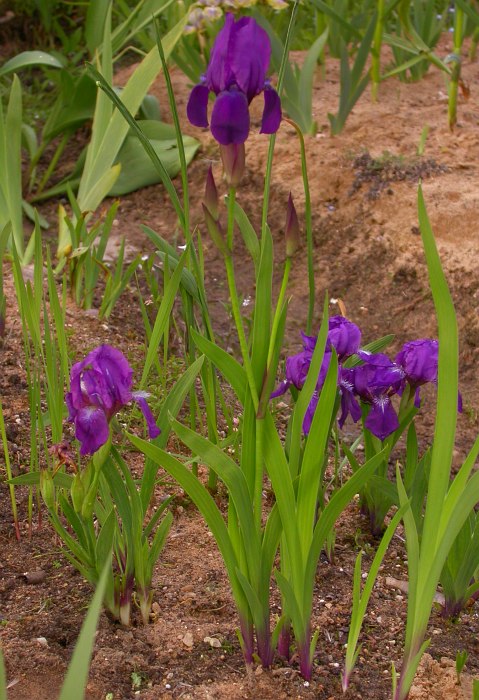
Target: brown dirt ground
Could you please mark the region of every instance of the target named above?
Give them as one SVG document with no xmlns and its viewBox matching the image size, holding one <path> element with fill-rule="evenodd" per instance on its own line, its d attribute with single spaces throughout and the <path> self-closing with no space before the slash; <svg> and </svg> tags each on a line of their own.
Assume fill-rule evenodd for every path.
<svg viewBox="0 0 479 700">
<path fill-rule="evenodd" d="M 316 81 L 313 108 L 320 128 L 316 137 L 307 138 L 313 212 L 317 290 L 317 321 L 325 289 L 331 296 L 331 312 L 338 312 L 334 298 L 343 300 L 350 318 L 361 326 L 365 342 L 392 331 L 396 336 L 395 348 L 408 339 L 435 335 L 435 320 L 417 224 L 417 147 L 423 126 L 430 126 L 422 168 L 427 206 L 458 313 L 461 358 L 460 379 L 466 409 L 459 421 L 455 460 L 459 465 L 478 430 L 477 357 L 479 350 L 479 264 L 477 258 L 477 234 L 479 146 L 479 64 L 464 62 L 464 77 L 472 87 L 470 101 L 460 101 L 458 127 L 450 134 L 446 121 L 446 87 L 443 77 L 432 69 L 419 85 L 390 80 L 382 86 L 378 104 L 372 104 L 368 90 L 357 104 L 341 136 L 330 138 L 326 116 L 338 102 L 338 64 L 328 60 L 325 79 Z M 359 546 L 366 550 L 365 568 L 371 559 L 368 533 L 353 503 L 339 522 L 335 564 L 322 560 L 318 568 L 313 624 L 320 629 L 314 676 L 309 686 L 301 679 L 295 666 L 245 672 L 235 632 L 237 618 L 220 557 L 197 511 L 177 494 L 173 527 L 154 579 L 156 591 L 152 624 L 123 629 L 102 615 L 95 646 L 88 689 L 88 700 L 99 700 L 111 692 L 116 700 L 140 697 L 149 700 L 160 698 L 229 699 L 315 698 L 332 700 L 341 697 L 340 678 L 350 611 L 352 571 Z M 18 491 L 18 504 L 22 519 L 22 540 L 15 542 L 5 485 L 0 483 L 0 615 L 2 646 L 6 658 L 11 700 L 52 700 L 56 697 L 90 597 L 89 589 L 63 557 L 49 526 L 26 528 L 26 495 Z M 400 531 L 387 555 L 370 603 L 361 639 L 363 646 L 348 697 L 378 700 L 390 697 L 390 663 L 400 663 L 406 608 L 406 596 L 386 586 L 386 576 L 405 579 L 404 550 Z M 471 676 L 464 675 L 463 687 L 456 684 L 453 658 L 459 649 L 468 651 L 467 673 L 479 676 L 478 648 L 479 619 L 476 605 L 464 614 L 459 625 L 444 622 L 436 610 L 430 621 L 431 643 L 410 696 L 416 699 L 470 697 Z M 7 333 L 2 351 L 4 369 L 0 383 L 15 471 L 22 471 L 28 462 L 28 422 L 20 333 L 11 280 L 7 277 Z M 79 353 L 101 341 L 118 345 L 132 358 L 142 353 L 142 328 L 132 289 L 105 324 L 91 314 L 70 308 L 68 320 L 72 343 Z M 276 244 L 278 277 L 284 260 L 283 231 L 287 198 L 291 189 L 301 217 L 303 197 L 298 143 L 290 126 L 283 125 L 277 137 L 269 221 Z M 131 249 L 150 250 L 150 245 L 139 224 L 145 223 L 179 245 L 174 213 L 160 185 L 121 198 L 116 232 L 126 236 Z M 189 170 L 193 221 L 201 227 L 200 207 L 206 173 L 211 162 L 219 183 L 221 172 L 217 148 L 210 136 L 188 125 L 183 115 L 189 89 L 183 76 L 174 70 L 173 77 L 184 131 L 200 138 L 203 148 Z M 238 199 L 256 226 L 260 218 L 267 139 L 258 135 L 259 105 L 255 106 L 251 138 L 247 142 L 247 171 Z M 205 235 L 207 291 L 218 337 L 228 345 L 230 320 L 223 307 L 227 295 L 220 257 Z M 307 301 L 305 247 L 295 258 L 290 288 L 291 300 L 287 337 L 289 350 L 297 349 Z M 235 250 L 240 293 L 254 298 L 253 278 L 239 239 Z M 425 409 L 419 430 L 425 444 L 430 439 L 434 416 Z M 387 152 L 403 160 L 383 156 L 383 166 L 371 181 L 368 156 L 379 159 Z M 40 569 L 47 574 L 38 585 L 28 585 L 22 574 Z M 151 90 L 166 104 L 164 84 L 160 78 Z M 222 648 L 211 648 L 204 638 L 218 637 Z M 191 649 L 182 641 L 187 630 L 194 636 Z M 139 687 L 133 686 L 132 673 L 142 680 Z M 116 81 L 123 84 L 129 71 L 122 72 Z M 225 494 L 219 491 L 218 502 L 225 506 Z M 445 42 L 440 51 L 445 55 L 451 49 Z"/>
</svg>

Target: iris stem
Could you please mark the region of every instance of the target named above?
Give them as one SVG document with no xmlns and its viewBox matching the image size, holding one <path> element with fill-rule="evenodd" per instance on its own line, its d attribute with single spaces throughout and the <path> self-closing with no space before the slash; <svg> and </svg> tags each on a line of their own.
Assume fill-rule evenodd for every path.
<svg viewBox="0 0 479 700">
<path fill-rule="evenodd" d="M 271 338 L 268 352 L 267 367 L 267 371 L 269 372 L 273 357 L 277 334 L 280 320 L 285 298 L 291 267 L 291 257 L 287 257 L 284 268 L 283 277 L 279 295 L 277 302 L 271 330 Z"/>
<path fill-rule="evenodd" d="M 311 336 L 315 301 L 315 285 L 314 270 L 313 247 L 312 216 L 311 201 L 305 144 L 303 133 L 299 127 L 293 120 L 284 119 L 296 130 L 300 144 L 302 172 L 303 186 L 305 198 L 305 217 L 307 248 L 307 256 L 309 295 L 308 313 L 306 329 L 306 334 Z"/>
<path fill-rule="evenodd" d="M 258 394 L 253 374 L 243 322 L 241 315 L 239 302 L 235 279 L 233 259 L 232 260 L 234 217 L 234 210 L 236 193 L 235 188 L 230 188 L 228 200 L 228 219 L 227 234 L 226 238 L 227 242 L 227 252 L 224 256 L 228 284 L 233 318 L 235 323 L 238 335 L 243 363 L 255 411 L 258 409 Z"/>
</svg>

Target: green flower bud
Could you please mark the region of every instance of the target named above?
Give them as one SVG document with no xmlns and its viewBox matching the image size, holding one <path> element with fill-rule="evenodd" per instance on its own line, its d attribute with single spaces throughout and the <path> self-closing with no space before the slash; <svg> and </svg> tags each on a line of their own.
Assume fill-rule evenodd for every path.
<svg viewBox="0 0 479 700">
<path fill-rule="evenodd" d="M 206 181 L 205 194 L 203 203 L 213 219 L 218 222 L 219 216 L 219 200 L 218 193 L 211 166 L 210 167 L 207 176 Z"/>
<path fill-rule="evenodd" d="M 84 486 L 82 482 L 81 473 L 76 473 L 73 480 L 70 493 L 73 506 L 76 513 L 81 513 L 82 507 L 84 501 L 85 495 L 85 491 Z"/>
<path fill-rule="evenodd" d="M 45 469 L 40 470 L 40 488 L 41 494 L 47 508 L 51 511 L 55 510 L 55 488 L 51 472 Z"/>
<path fill-rule="evenodd" d="M 224 254 L 227 252 L 226 244 L 223 235 L 221 227 L 219 220 L 215 220 L 206 205 L 202 204 L 205 221 L 210 236 L 217 248 Z"/>
<path fill-rule="evenodd" d="M 83 519 L 88 521 L 92 518 L 94 506 L 97 497 L 99 476 L 100 472 L 96 470 L 93 479 L 85 496 L 81 505 L 81 515 Z"/>
</svg>

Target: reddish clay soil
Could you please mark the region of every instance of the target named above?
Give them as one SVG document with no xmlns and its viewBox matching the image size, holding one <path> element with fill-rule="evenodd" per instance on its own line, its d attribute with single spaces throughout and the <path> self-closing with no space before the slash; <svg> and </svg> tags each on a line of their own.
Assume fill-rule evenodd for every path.
<svg viewBox="0 0 479 700">
<path fill-rule="evenodd" d="M 419 85 L 390 80 L 381 86 L 379 101 L 373 104 L 368 90 L 359 101 L 340 136 L 330 137 L 326 114 L 336 108 L 338 95 L 338 63 L 328 60 L 325 79 L 317 79 L 314 92 L 314 115 L 319 125 L 318 135 L 306 139 L 311 187 L 317 292 L 316 324 L 326 289 L 330 293 L 332 313 L 338 312 L 338 298 L 344 303 L 349 317 L 361 327 L 365 343 L 387 333 L 395 333 L 394 351 L 406 340 L 436 335 L 436 325 L 417 220 L 417 179 L 422 176 L 427 207 L 457 311 L 460 334 L 460 380 L 465 410 L 459 418 L 455 463 L 460 464 L 478 431 L 479 275 L 477 240 L 479 153 L 479 64 L 464 60 L 463 77 L 472 87 L 470 101 L 460 100 L 458 125 L 452 134 L 447 127 L 446 85 L 442 76 L 433 69 Z M 374 544 L 353 502 L 339 521 L 334 564 L 322 559 L 318 567 L 313 624 L 320 629 L 313 680 L 305 684 L 294 662 L 287 668 L 277 661 L 271 670 L 245 669 L 236 635 L 237 618 L 222 562 L 202 518 L 177 489 L 164 484 L 158 494 L 175 493 L 173 528 L 154 575 L 155 595 L 151 625 L 123 628 L 101 615 L 88 686 L 88 700 L 141 698 L 252 699 L 306 698 L 328 700 L 342 697 L 340 682 L 351 604 L 352 571 L 359 548 L 365 550 L 364 567 L 368 569 Z M 38 528 L 36 508 L 32 533 L 27 530 L 27 495 L 19 489 L 17 497 L 22 524 L 22 541 L 15 541 L 6 485 L 0 483 L 0 616 L 2 647 L 7 662 L 10 700 L 52 700 L 56 697 L 92 592 L 67 562 L 47 522 Z M 405 594 L 386 585 L 386 576 L 406 580 L 402 533 L 398 530 L 381 569 L 364 625 L 360 658 L 347 697 L 380 700 L 391 697 L 390 663 L 400 664 L 407 600 Z M 479 618 L 477 605 L 467 610 L 456 625 L 443 620 L 436 609 L 430 620 L 431 643 L 411 692 L 411 699 L 459 699 L 471 697 L 471 676 L 479 676 L 478 648 Z M 218 182 L 222 179 L 217 146 L 208 133 L 192 128 L 183 116 L 189 89 L 185 78 L 176 70 L 172 71 L 183 129 L 201 140 L 202 148 L 189 170 L 193 221 L 204 233 L 206 286 L 218 339 L 234 350 L 226 308 L 227 292 L 220 257 L 203 230 L 200 206 L 207 169 L 211 163 Z M 0 388 L 15 472 L 28 470 L 29 420 L 20 326 L 10 274 L 6 268 L 8 305 Z M 78 355 L 102 341 L 117 345 L 132 359 L 140 359 L 145 341 L 134 288 L 121 299 L 108 322 L 100 322 L 93 314 L 69 307 L 67 332 Z M 184 242 L 177 236 L 175 215 L 161 186 L 153 186 L 121 199 L 114 237 L 126 236 L 130 251 L 151 251 L 151 245 L 139 226 L 147 224 L 176 245 Z M 274 236 L 278 279 L 284 259 L 283 231 L 288 193 L 292 191 L 301 217 L 304 212 L 299 146 L 293 129 L 284 124 L 277 135 L 269 223 Z M 260 222 L 267 139 L 258 134 L 260 104 L 256 105 L 247 150 L 247 172 L 237 198 L 256 226 Z M 294 258 L 290 290 L 291 300 L 285 354 L 298 348 L 307 308 L 306 245 Z M 252 267 L 238 235 L 234 248 L 240 294 L 254 300 Z M 422 444 L 431 442 L 434 392 L 430 392 L 419 422 Z M 461 686 L 457 684 L 453 660 L 460 649 L 470 654 Z M 416 156 L 422 128 L 430 127 L 424 157 Z M 29 584 L 23 574 L 40 570 L 45 574 L 38 584 Z M 160 78 L 151 90 L 166 105 L 164 83 Z M 43 210 L 54 221 L 54 206 L 48 203 Z M 225 508 L 226 496 L 220 488 L 216 500 Z M 277 615 L 279 599 L 274 591 L 272 614 Z M 117 76 L 117 84 L 124 84 L 130 69 Z M 219 639 L 221 647 L 211 647 L 206 637 Z M 452 48 L 444 43 L 441 56 Z"/>
</svg>

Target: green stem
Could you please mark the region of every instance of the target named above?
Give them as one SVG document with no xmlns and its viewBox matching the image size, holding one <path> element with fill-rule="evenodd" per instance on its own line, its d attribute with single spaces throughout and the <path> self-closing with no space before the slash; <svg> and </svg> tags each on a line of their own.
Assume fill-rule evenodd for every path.
<svg viewBox="0 0 479 700">
<path fill-rule="evenodd" d="M 384 13 L 385 7 L 384 0 L 378 0 L 377 17 L 371 54 L 372 54 L 371 70 L 372 84 L 372 98 L 375 103 L 377 101 L 378 89 L 380 81 L 380 57 L 384 25 Z"/>
<path fill-rule="evenodd" d="M 448 115 L 448 120 L 449 128 L 452 130 L 456 123 L 457 119 L 457 102 L 458 88 L 460 79 L 461 67 L 461 52 L 463 37 L 464 15 L 463 10 L 456 5 L 455 10 L 454 33 L 453 42 L 454 40 L 454 47 L 452 57 L 453 62 L 449 86 Z"/>
<path fill-rule="evenodd" d="M 236 287 L 233 263 L 231 255 L 225 255 L 225 260 L 232 312 L 238 335 L 243 363 L 247 378 L 253 404 L 256 412 L 258 406 L 258 395 L 250 360 L 239 303 Z"/>
<path fill-rule="evenodd" d="M 291 267 L 291 259 L 289 256 L 286 260 L 284 270 L 282 282 L 273 320 L 271 331 L 271 338 L 268 352 L 267 367 L 267 371 L 269 371 L 273 357 L 277 334 L 279 324 L 284 303 Z"/>
<path fill-rule="evenodd" d="M 3 444 L 4 452 L 6 474 L 9 481 L 11 481 L 12 477 L 11 467 L 9 455 L 8 444 L 4 421 L 3 408 L 0 400 L 0 431 L 1 439 Z M 13 515 L 15 531 L 17 540 L 20 541 L 20 535 L 18 519 L 17 506 L 15 496 L 15 491 L 14 487 L 10 482 L 9 486 L 12 514 Z"/>
<path fill-rule="evenodd" d="M 306 334 L 310 335 L 312 331 L 312 325 L 314 313 L 315 297 L 314 258 L 312 224 L 312 214 L 311 201 L 305 144 L 303 133 L 299 127 L 294 121 L 287 119 L 286 121 L 296 130 L 300 144 L 303 186 L 305 197 L 305 216 L 308 262 L 307 260 L 308 274 L 309 298 L 307 323 L 306 328 Z"/>
<path fill-rule="evenodd" d="M 37 188 L 36 195 L 38 195 L 42 192 L 57 164 L 70 138 L 71 134 L 70 132 L 66 132 L 58 145 L 45 173 L 44 174 Z"/>
<path fill-rule="evenodd" d="M 226 239 L 227 245 L 227 252 L 224 257 L 231 303 L 232 313 L 238 335 L 243 363 L 246 374 L 255 411 L 258 409 L 258 394 L 251 364 L 247 342 L 240 310 L 239 300 L 236 287 L 234 268 L 232 257 L 233 243 L 234 219 L 234 211 L 236 192 L 234 188 L 230 188 L 228 199 L 228 219 Z"/>
</svg>

